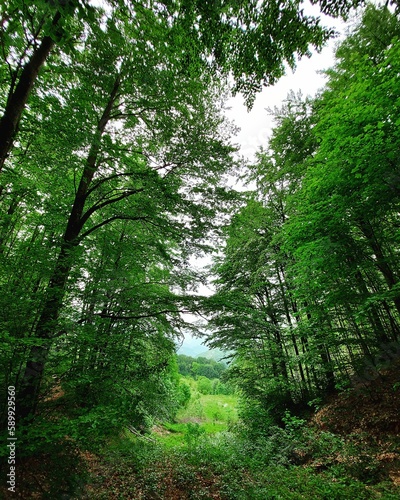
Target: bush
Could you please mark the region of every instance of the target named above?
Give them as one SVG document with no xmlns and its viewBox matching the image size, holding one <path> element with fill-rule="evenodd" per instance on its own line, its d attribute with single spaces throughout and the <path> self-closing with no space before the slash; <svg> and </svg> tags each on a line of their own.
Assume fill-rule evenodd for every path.
<svg viewBox="0 0 400 500">
<path fill-rule="evenodd" d="M 185 408 L 187 407 L 191 398 L 191 390 L 189 385 L 183 382 L 180 382 L 177 388 L 177 394 L 179 406 Z"/>
<path fill-rule="evenodd" d="M 197 386 L 198 390 L 201 394 L 206 395 L 213 394 L 213 389 L 211 380 L 205 377 L 201 376 L 199 376 L 197 380 Z"/>
</svg>

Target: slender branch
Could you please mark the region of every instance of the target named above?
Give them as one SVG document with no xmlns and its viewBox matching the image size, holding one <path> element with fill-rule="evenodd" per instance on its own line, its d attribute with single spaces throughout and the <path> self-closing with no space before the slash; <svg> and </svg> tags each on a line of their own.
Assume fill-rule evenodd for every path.
<svg viewBox="0 0 400 500">
<path fill-rule="evenodd" d="M 157 441 L 147 436 L 142 435 L 141 433 L 131 426 L 127 425 L 126 428 L 128 430 L 136 436 L 142 439 L 149 441 L 153 443 Z"/>
<path fill-rule="evenodd" d="M 92 214 L 97 211 L 104 207 L 129 197 L 130 196 L 144 191 L 144 187 L 139 189 L 126 191 L 122 194 L 113 198 L 107 200 L 102 203 L 95 204 L 85 212 L 82 216 L 80 220 L 81 228 L 85 224 Z"/>
<path fill-rule="evenodd" d="M 137 175 L 137 172 L 130 172 L 128 173 L 124 173 L 114 174 L 108 177 L 103 178 L 96 182 L 86 193 L 86 198 L 89 197 L 92 192 L 98 188 L 104 183 L 114 179 L 126 176 L 130 176 Z"/>
<path fill-rule="evenodd" d="M 103 318 L 115 320 L 136 320 L 150 318 L 159 316 L 164 314 L 175 313 L 190 314 L 194 312 L 186 309 L 173 309 L 175 310 L 167 309 L 159 311 L 145 314 L 129 315 L 128 316 L 124 315 L 115 314 L 107 313 L 94 313 L 93 315 Z M 89 319 L 87 318 L 83 318 L 78 321 L 78 323 L 83 323 Z"/>
<path fill-rule="evenodd" d="M 94 314 L 102 318 L 107 318 L 117 320 L 135 320 L 148 318 L 155 317 L 165 314 L 172 313 L 183 313 L 188 314 L 191 312 L 185 309 L 181 310 L 176 310 L 167 309 L 151 313 L 136 315 L 132 315 L 126 316 L 122 315 L 105 313 Z"/>
<path fill-rule="evenodd" d="M 98 229 L 116 220 L 121 220 L 142 221 L 146 221 L 147 217 L 146 216 L 140 217 L 134 217 L 130 216 L 118 215 L 119 216 L 114 216 L 109 218 L 94 226 L 79 236 L 78 241 L 81 241 L 90 234 L 97 230 Z"/>
</svg>

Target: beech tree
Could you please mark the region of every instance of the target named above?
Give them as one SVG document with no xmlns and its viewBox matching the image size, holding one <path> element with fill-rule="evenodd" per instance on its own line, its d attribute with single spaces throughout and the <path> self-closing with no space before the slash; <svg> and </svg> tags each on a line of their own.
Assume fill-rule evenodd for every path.
<svg viewBox="0 0 400 500">
<path fill-rule="evenodd" d="M 208 66 L 213 70 L 225 75 L 232 74 L 235 80 L 234 89 L 243 93 L 249 105 L 253 102 L 255 94 L 263 84 L 273 84 L 284 72 L 284 63 L 294 68 L 296 55 L 300 56 L 309 55 L 309 46 L 319 49 L 334 32 L 321 26 L 318 18 L 304 14 L 300 1 L 272 2 L 258 2 L 248 1 L 242 4 L 229 1 L 210 1 L 200 2 L 196 0 L 153 2 L 146 3 L 120 0 L 109 0 L 103 4 L 107 13 L 111 11 L 129 19 L 138 27 L 136 42 L 145 41 L 155 47 L 160 34 L 164 40 L 162 51 L 166 56 L 174 50 L 181 55 L 186 67 Z M 54 52 L 65 54 L 73 59 L 76 54 L 76 46 L 85 30 L 99 28 L 103 22 L 99 7 L 95 7 L 85 0 L 45 1 L 30 5 L 22 0 L 13 0 L 1 9 L 2 83 L 6 98 L 2 103 L 3 113 L 0 119 L 0 171 L 11 150 L 22 115 L 42 69 Z M 335 2 L 320 2 L 322 11 L 333 16 L 345 15 L 351 7 L 361 4 L 360 0 L 343 0 Z"/>
<path fill-rule="evenodd" d="M 89 317 L 78 318 L 72 310 L 69 317 L 81 322 L 83 331 L 97 316 L 100 322 L 97 331 L 98 349 L 103 351 L 101 338 L 115 328 L 133 336 L 132 328 L 121 326 L 156 319 L 155 331 L 167 336 L 173 334 L 167 318 L 176 317 L 178 308 L 175 296 L 164 291 L 155 297 L 155 291 L 186 284 L 184 261 L 193 249 L 202 247 L 202 237 L 213 228 L 214 209 L 212 204 L 218 194 L 221 209 L 224 203 L 224 188 L 216 188 L 217 179 L 233 165 L 233 151 L 221 126 L 222 119 L 217 108 L 216 88 L 208 78 L 182 74 L 179 58 L 166 60 L 159 47 L 139 43 L 135 55 L 127 41 L 136 39 L 135 26 L 110 18 L 106 25 L 88 34 L 74 66 L 63 66 L 56 95 L 50 92 L 40 101 L 33 100 L 40 112 L 28 152 L 22 155 L 18 168 L 26 178 L 13 180 L 13 186 L 27 184 L 33 192 L 36 178 L 36 221 L 41 213 L 43 225 L 37 230 L 45 235 L 34 240 L 39 246 L 44 245 L 48 253 L 45 275 L 39 273 L 40 288 L 33 284 L 22 292 L 32 308 L 32 315 L 25 326 L 18 324 L 20 339 L 14 334 L 7 338 L 13 354 L 5 358 L 9 365 L 8 380 L 19 387 L 19 418 L 25 418 L 34 414 L 38 401 L 43 372 L 51 349 L 58 350 L 57 344 L 69 345 L 59 338 L 72 333 L 71 323 L 64 324 L 66 295 L 76 303 L 76 290 L 88 289 L 84 277 L 91 279 L 85 255 L 96 256 L 97 235 L 108 234 L 115 245 L 126 241 L 123 252 L 131 252 L 128 242 L 142 255 L 151 254 L 141 262 L 146 272 L 134 272 L 135 288 L 152 280 L 153 267 L 170 265 L 177 277 L 169 282 L 168 273 L 160 276 L 160 287 L 147 297 L 142 293 L 137 299 L 131 294 L 132 288 L 121 279 L 118 293 L 113 291 L 114 280 L 108 281 L 103 294 L 91 296 Z M 9 235 L 4 241 L 4 258 L 7 263 L 31 237 L 26 222 L 25 206 L 8 216 L 21 222 L 9 228 Z M 41 167 L 44 159 L 49 166 L 43 177 Z M 13 198 L 15 191 L 11 186 L 4 195 Z M 124 258 L 122 254 L 113 258 L 117 264 Z M 115 33 L 112 44 L 108 31 Z M 137 344 L 128 341 L 131 350 Z M 33 172 L 26 165 L 38 167 Z M 56 181 L 55 173 L 63 177 Z M 17 331 L 10 323 L 11 332 Z M 48 107 L 45 115 L 42 105 Z M 108 246 L 110 258 L 112 246 Z"/>
<path fill-rule="evenodd" d="M 235 352 L 235 360 L 231 375 L 244 392 L 249 408 L 253 407 L 251 418 L 261 411 L 266 419 L 266 414 L 279 420 L 286 409 L 295 410 L 332 383 L 333 373 L 327 362 L 326 346 L 318 342 L 312 332 L 314 318 L 305 312 L 297 292 L 291 271 L 293 259 L 284 247 L 283 229 L 290 219 L 292 208 L 288 206 L 293 195 L 299 190 L 309 156 L 315 152 L 317 145 L 311 127 L 314 120 L 311 102 L 303 102 L 301 98 L 292 94 L 282 108 L 275 110 L 276 127 L 270 140 L 268 149 L 262 150 L 257 155 L 258 162 L 249 172 L 250 180 L 257 183 L 257 190 L 243 208 L 232 220 L 227 230 L 228 237 L 223 259 L 215 266 L 217 293 L 208 303 L 213 314 L 211 344 Z"/>
<path fill-rule="evenodd" d="M 289 96 L 286 106 L 275 112 L 276 126 L 267 147 L 260 151 L 248 178 L 258 184 L 252 200 L 234 216 L 227 230 L 227 239 L 223 257 L 216 263 L 217 293 L 209 302 L 213 314 L 211 344 L 235 350 L 237 362 L 231 373 L 243 390 L 250 408 L 255 407 L 250 420 L 260 411 L 279 419 L 296 402 L 305 403 L 350 383 L 355 374 L 361 382 L 371 376 L 369 366 L 376 373 L 393 358 L 391 347 L 399 339 L 398 250 L 398 160 L 395 152 L 398 148 L 398 78 L 399 24 L 397 16 L 384 7 L 368 6 L 353 33 L 336 49 L 337 64 L 327 72 L 328 82 L 321 94 L 311 101 Z M 259 345 L 261 322 L 264 322 L 262 350 Z M 285 389 L 273 390 L 281 380 Z"/>
<path fill-rule="evenodd" d="M 223 187 L 222 176 L 235 167 L 234 152 L 222 114 L 225 87 L 243 94 L 249 107 L 263 85 L 270 85 L 283 75 L 285 66 L 294 67 L 296 58 L 310 55 L 310 48 L 320 49 L 334 32 L 322 26 L 318 18 L 305 15 L 300 1 L 262 2 L 200 1 L 196 0 L 144 2 L 109 0 L 102 7 L 78 0 L 29 4 L 22 0 L 13 0 L 1 9 L 1 70 L 0 168 L 4 165 L 1 184 L 1 257 L 4 271 L 0 283 L 4 308 L 2 323 L 4 375 L 8 384 L 17 386 L 19 421 L 32 422 L 39 404 L 47 402 L 43 389 L 53 375 L 68 380 L 67 392 L 93 394 L 93 409 L 100 402 L 101 372 L 113 372 L 119 381 L 130 372 L 137 385 L 166 370 L 167 355 L 172 351 L 171 339 L 181 323 L 179 312 L 190 308 L 191 300 L 183 292 L 193 278 L 187 265 L 189 254 L 210 248 L 206 242 L 218 228 L 218 215 L 227 210 L 235 195 Z M 343 16 L 357 1 L 320 2 L 322 12 Z M 278 338 L 280 330 L 275 327 L 272 342 L 280 352 L 279 373 L 285 376 L 285 343 Z M 135 349 L 141 352 L 147 372 L 140 378 Z M 133 392 L 120 384 L 118 394 Z M 11 288 L 21 305 L 10 297 Z"/>
</svg>

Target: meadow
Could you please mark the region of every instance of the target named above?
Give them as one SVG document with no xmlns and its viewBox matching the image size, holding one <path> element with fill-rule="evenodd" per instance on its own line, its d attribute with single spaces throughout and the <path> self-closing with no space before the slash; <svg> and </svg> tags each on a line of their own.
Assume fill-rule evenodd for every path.
<svg viewBox="0 0 400 500">
<path fill-rule="evenodd" d="M 186 407 L 179 409 L 173 422 L 165 422 L 162 424 L 154 427 L 152 436 L 159 441 L 168 447 L 183 445 L 189 440 L 191 436 L 206 434 L 214 434 L 221 432 L 230 430 L 233 424 L 237 423 L 238 417 L 237 405 L 238 403 L 238 396 L 234 394 L 227 395 L 223 394 L 202 394 L 198 389 L 198 381 L 190 377 L 181 377 L 191 390 L 191 397 Z"/>
</svg>

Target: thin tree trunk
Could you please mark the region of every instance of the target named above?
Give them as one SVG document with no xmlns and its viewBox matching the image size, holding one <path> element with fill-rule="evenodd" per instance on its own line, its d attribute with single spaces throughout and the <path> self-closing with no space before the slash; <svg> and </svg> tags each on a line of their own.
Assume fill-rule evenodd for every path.
<svg viewBox="0 0 400 500">
<path fill-rule="evenodd" d="M 279 269 L 276 265 L 276 270 L 280 288 L 286 317 L 289 327 L 291 339 L 296 356 L 299 371 L 302 384 L 301 383 L 301 388 L 302 398 L 305 399 L 307 395 L 307 386 L 303 368 L 300 359 L 300 355 L 298 347 L 296 338 L 294 334 L 293 327 L 292 319 L 290 314 L 288 300 L 283 280 L 285 280 L 285 274 L 283 268 Z M 282 277 L 280 276 L 282 272 Z"/>
<path fill-rule="evenodd" d="M 318 353 L 320 357 L 322 366 L 326 376 L 327 382 L 325 389 L 329 394 L 335 390 L 335 376 L 334 372 L 332 368 L 332 362 L 329 350 L 323 338 L 321 343 L 317 338 L 318 336 L 314 330 L 314 335 L 316 339 L 316 343 L 315 343 Z M 304 304 L 306 311 L 307 319 L 311 322 L 312 318 L 311 314 L 308 309 L 308 304 L 306 301 Z"/>
<path fill-rule="evenodd" d="M 45 36 L 38 47 L 34 51 L 23 69 L 18 82 L 14 89 L 10 89 L 10 93 L 7 100 L 7 104 L 3 115 L 0 120 L 0 171 L 1 171 L 12 147 L 21 117 L 40 70 L 44 64 L 54 45 L 55 41 L 49 36 Z M 53 26 L 57 25 L 61 17 L 60 12 L 57 12 L 53 19 Z"/>
<path fill-rule="evenodd" d="M 376 236 L 371 223 L 360 218 L 359 222 L 359 226 L 361 230 L 371 247 L 375 255 L 376 259 L 375 263 L 377 267 L 383 276 L 390 290 L 396 285 L 398 281 L 392 269 L 388 263 L 383 251 L 382 247 Z M 396 308 L 400 315 L 400 297 L 398 293 L 393 299 Z"/>
</svg>

